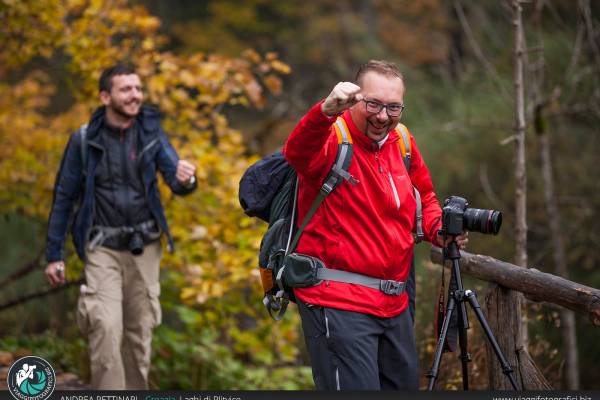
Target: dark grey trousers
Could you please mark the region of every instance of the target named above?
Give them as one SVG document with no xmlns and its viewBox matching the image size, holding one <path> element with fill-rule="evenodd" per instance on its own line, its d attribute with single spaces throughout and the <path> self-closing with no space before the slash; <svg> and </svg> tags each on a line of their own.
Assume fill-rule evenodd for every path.
<svg viewBox="0 0 600 400">
<path fill-rule="evenodd" d="M 418 361 L 413 331 L 412 319 L 408 309 L 398 316 L 390 318 L 383 318 L 361 313 L 318 306 L 311 306 L 297 300 L 306 342 L 310 357 L 314 381 L 317 389 L 322 390 L 418 390 Z"/>
</svg>

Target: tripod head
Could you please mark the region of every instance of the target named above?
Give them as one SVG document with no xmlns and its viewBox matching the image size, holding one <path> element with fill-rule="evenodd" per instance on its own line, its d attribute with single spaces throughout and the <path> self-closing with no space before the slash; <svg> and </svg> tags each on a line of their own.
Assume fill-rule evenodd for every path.
<svg viewBox="0 0 600 400">
<path fill-rule="evenodd" d="M 459 260 L 461 257 L 459 247 L 456 241 L 456 236 L 452 235 L 452 239 L 450 243 L 446 246 L 442 248 L 443 260 L 447 259 L 454 260 Z M 439 231 L 443 238 L 445 243 L 448 236 L 441 230 Z"/>
</svg>

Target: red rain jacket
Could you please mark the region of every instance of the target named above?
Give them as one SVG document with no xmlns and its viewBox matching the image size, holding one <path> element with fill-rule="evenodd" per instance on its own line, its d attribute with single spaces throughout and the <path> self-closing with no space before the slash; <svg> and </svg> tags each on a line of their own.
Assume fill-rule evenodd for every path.
<svg viewBox="0 0 600 400">
<path fill-rule="evenodd" d="M 347 110 L 342 116 L 348 126 L 353 144 L 353 155 L 349 173 L 360 182 L 353 186 L 345 180 L 326 198 L 302 233 L 296 252 L 317 257 L 329 268 L 349 271 L 378 278 L 405 282 L 408 276 L 414 247 L 413 231 L 416 205 L 412 184 L 420 191 L 423 207 L 423 229 L 426 240 L 431 241 L 440 226 L 441 209 L 437 200 L 428 170 L 411 134 L 411 161 L 409 174 L 403 163 L 397 131 L 393 130 L 381 148 L 358 129 Z M 323 114 L 319 102 L 303 117 L 289 137 L 284 148 L 284 156 L 299 175 L 298 222 L 303 220 L 336 158 L 338 140 L 333 127 L 335 120 Z M 406 309 L 409 300 L 406 292 L 398 296 L 387 295 L 380 291 L 359 285 L 330 281 L 325 281 L 314 287 L 294 289 L 297 297 L 307 303 L 386 317 L 396 316 Z M 394 194 L 392 182 L 396 189 L 398 198 Z"/>
</svg>

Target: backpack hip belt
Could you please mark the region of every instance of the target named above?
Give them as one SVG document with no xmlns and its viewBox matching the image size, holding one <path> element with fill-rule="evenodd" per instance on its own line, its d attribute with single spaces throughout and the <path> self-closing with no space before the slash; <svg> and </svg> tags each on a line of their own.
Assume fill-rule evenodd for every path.
<svg viewBox="0 0 600 400">
<path fill-rule="evenodd" d="M 382 292 L 387 295 L 394 296 L 400 296 L 405 290 L 406 286 L 406 282 L 403 282 L 391 280 L 384 280 L 360 274 L 347 271 L 324 268 L 317 269 L 317 276 L 319 279 L 347 283 L 355 284 L 368 287 Z"/>
<path fill-rule="evenodd" d="M 381 279 L 353 272 L 327 268 L 325 264 L 318 258 L 313 256 L 297 253 L 291 253 L 286 255 L 283 263 L 283 267 L 278 271 L 277 278 L 278 283 L 283 291 L 284 285 L 294 288 L 301 288 L 312 287 L 320 284 L 325 280 L 359 285 L 383 292 L 384 294 L 392 296 L 399 296 L 404 292 L 406 283 L 398 281 Z"/>
</svg>

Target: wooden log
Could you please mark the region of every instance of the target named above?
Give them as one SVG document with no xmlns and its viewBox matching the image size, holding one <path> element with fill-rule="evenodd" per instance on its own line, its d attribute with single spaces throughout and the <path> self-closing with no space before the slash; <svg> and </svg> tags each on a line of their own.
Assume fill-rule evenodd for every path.
<svg viewBox="0 0 600 400">
<path fill-rule="evenodd" d="M 521 314 L 515 313 L 515 304 L 520 307 L 521 295 L 516 291 L 493 284 L 485 298 L 485 312 L 486 318 L 503 353 L 514 372 L 514 376 L 520 390 L 551 390 L 552 387 L 535 364 L 528 352 L 520 342 L 520 336 L 521 322 L 518 317 Z M 486 349 L 489 371 L 489 388 L 496 390 L 512 390 L 512 386 L 500 367 L 500 363 L 489 344 Z"/>
<path fill-rule="evenodd" d="M 553 303 L 587 316 L 593 325 L 600 326 L 600 290 L 573 282 L 555 275 L 542 272 L 534 268 L 524 268 L 483 255 L 477 255 L 461 251 L 461 272 L 482 280 L 496 283 L 501 286 L 521 292 L 530 300 L 538 302 L 543 301 Z M 437 247 L 432 247 L 431 254 L 432 261 L 441 264 L 442 260 L 441 249 Z M 448 260 L 447 266 L 451 265 Z"/>
</svg>

